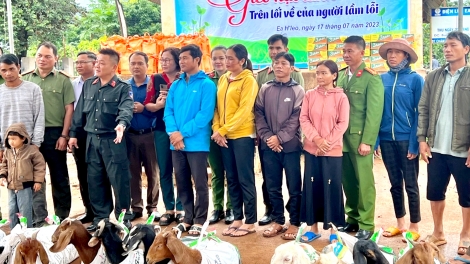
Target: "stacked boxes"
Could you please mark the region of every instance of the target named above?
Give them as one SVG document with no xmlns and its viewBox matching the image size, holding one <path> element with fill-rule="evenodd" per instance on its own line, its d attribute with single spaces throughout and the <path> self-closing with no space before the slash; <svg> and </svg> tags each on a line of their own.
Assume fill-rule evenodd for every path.
<svg viewBox="0 0 470 264">
<path fill-rule="evenodd" d="M 347 37 L 343 36 L 341 37 L 314 37 L 308 38 L 307 49 L 309 70 L 313 71 L 316 70 L 316 65 L 319 61 L 327 59 L 332 60 L 338 64 L 338 68 L 341 69 L 348 66 L 344 62 L 343 55 L 344 41 Z M 380 72 L 388 71 L 386 60 L 382 59 L 379 53 L 379 48 L 386 43 L 396 38 L 403 38 L 410 42 L 413 48 L 416 49 L 416 45 L 413 34 L 371 34 L 363 36 L 366 43 L 364 54 L 364 61 L 367 67 L 369 67 L 374 70 Z"/>
</svg>

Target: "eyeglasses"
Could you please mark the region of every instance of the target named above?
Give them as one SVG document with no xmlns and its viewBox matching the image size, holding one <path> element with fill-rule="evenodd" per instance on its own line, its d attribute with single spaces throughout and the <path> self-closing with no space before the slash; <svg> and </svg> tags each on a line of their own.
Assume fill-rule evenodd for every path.
<svg viewBox="0 0 470 264">
<path fill-rule="evenodd" d="M 76 61 L 74 62 L 77 66 L 78 65 L 89 63 L 94 61 L 91 60 L 87 60 L 89 61 Z"/>
<path fill-rule="evenodd" d="M 174 60 L 172 59 L 164 59 L 159 61 L 161 62 L 159 63 L 164 64 L 168 64 L 172 61 Z"/>
</svg>

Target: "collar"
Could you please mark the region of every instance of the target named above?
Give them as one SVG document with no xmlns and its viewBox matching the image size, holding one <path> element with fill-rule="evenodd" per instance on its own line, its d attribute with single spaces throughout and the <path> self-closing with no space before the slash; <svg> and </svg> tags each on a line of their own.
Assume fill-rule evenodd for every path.
<svg viewBox="0 0 470 264">
<path fill-rule="evenodd" d="M 456 74 L 460 74 L 466 66 L 464 66 L 460 68 L 454 73 L 454 75 Z M 448 64 L 445 68 L 445 72 L 449 74 L 450 74 L 450 68 Z"/>
<path fill-rule="evenodd" d="M 285 86 L 289 87 L 294 86 L 299 84 L 294 80 L 291 77 L 290 80 L 287 82 L 280 82 L 275 79 L 271 81 L 274 85 L 279 86 Z"/>
<path fill-rule="evenodd" d="M 129 84 L 135 87 L 137 87 L 133 76 L 130 80 L 129 78 Z M 141 86 L 145 85 L 146 87 L 149 81 L 150 81 L 150 77 L 147 75 L 146 74 L 146 78 L 144 82 Z"/>
<path fill-rule="evenodd" d="M 110 85 L 113 89 L 116 85 L 118 80 L 119 80 L 117 76 L 118 75 L 114 75 L 112 79 L 106 84 L 105 85 L 101 84 L 101 87 L 106 87 L 104 86 Z M 100 82 L 100 78 L 98 76 L 92 84 L 98 84 L 96 83 Z"/>
<path fill-rule="evenodd" d="M 56 75 L 58 71 L 54 68 L 53 68 L 50 73 L 47 74 L 46 77 L 52 74 L 53 75 L 55 76 Z M 40 76 L 39 70 L 37 67 L 33 73 L 34 74 L 38 76 Z"/>
<path fill-rule="evenodd" d="M 274 71 L 272 65 L 270 65 L 268 69 L 267 75 L 268 73 L 268 75 Z"/>
</svg>

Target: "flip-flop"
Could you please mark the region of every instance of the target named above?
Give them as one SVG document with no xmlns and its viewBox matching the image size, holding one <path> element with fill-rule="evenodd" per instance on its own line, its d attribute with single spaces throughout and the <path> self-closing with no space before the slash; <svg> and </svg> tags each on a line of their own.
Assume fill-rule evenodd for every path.
<svg viewBox="0 0 470 264">
<path fill-rule="evenodd" d="M 460 261 L 464 263 L 469 263 L 470 264 L 470 260 L 465 259 L 459 256 L 455 256 L 457 257 L 454 257 L 454 260 Z"/>
<path fill-rule="evenodd" d="M 295 240 L 298 232 L 298 227 L 291 225 L 289 227 L 283 235 L 281 235 L 281 238 L 284 240 Z"/>
<path fill-rule="evenodd" d="M 420 234 L 417 232 L 408 230 L 408 231 L 405 232 L 409 232 L 411 234 L 412 240 L 416 242 L 420 237 Z M 402 242 L 406 243 L 407 242 L 405 238 L 402 238 Z"/>
<path fill-rule="evenodd" d="M 338 237 L 337 234 L 330 234 L 329 240 L 331 245 L 333 242 L 331 241 L 335 240 L 338 241 Z"/>
<path fill-rule="evenodd" d="M 285 232 L 286 230 L 283 226 L 277 223 L 273 223 L 272 225 L 263 231 L 263 237 L 268 237 L 266 238 L 273 237 L 277 236 L 277 235 Z"/>
<path fill-rule="evenodd" d="M 189 226 L 187 227 L 182 223 L 181 223 L 176 226 L 171 228 L 174 230 L 179 231 L 183 233 L 183 232 L 187 232 L 187 231 L 189 227 Z"/>
<path fill-rule="evenodd" d="M 300 240 L 301 242 L 305 243 L 309 243 L 321 237 L 321 234 L 319 233 L 317 234 L 311 231 L 309 231 L 305 233 L 301 236 L 303 236 L 307 237 L 307 240 L 306 240 L 301 237 Z"/>
<path fill-rule="evenodd" d="M 231 236 L 232 233 L 236 231 L 239 227 L 229 226 L 231 227 L 229 227 L 222 232 L 222 235 L 225 236 Z M 229 231 L 231 231 L 229 230 L 235 230 L 231 232 L 227 232 Z"/>
<path fill-rule="evenodd" d="M 202 230 L 202 226 L 198 226 L 194 225 L 188 230 L 188 235 L 191 236 L 200 236 Z"/>
<path fill-rule="evenodd" d="M 432 243 L 436 246 L 440 246 L 445 244 L 448 242 L 445 239 L 441 240 L 437 238 L 433 235 L 428 235 L 425 239 L 421 240 L 421 242 L 425 242 Z"/>
<path fill-rule="evenodd" d="M 242 231 L 240 232 L 245 232 L 244 234 L 240 235 L 235 235 L 232 233 L 229 235 L 232 237 L 240 237 L 245 236 L 249 234 L 255 233 L 257 231 L 254 229 L 251 230 L 239 228 L 235 231 L 234 232 Z"/>
<path fill-rule="evenodd" d="M 460 241 L 458 247 L 457 254 L 459 255 L 463 255 L 467 252 L 467 248 L 468 249 L 470 245 L 470 241 Z"/>
<path fill-rule="evenodd" d="M 392 226 L 388 228 L 383 232 L 383 236 L 386 237 L 393 237 L 399 235 L 401 235 L 403 232 L 403 230 L 401 230 L 394 226 Z"/>
</svg>

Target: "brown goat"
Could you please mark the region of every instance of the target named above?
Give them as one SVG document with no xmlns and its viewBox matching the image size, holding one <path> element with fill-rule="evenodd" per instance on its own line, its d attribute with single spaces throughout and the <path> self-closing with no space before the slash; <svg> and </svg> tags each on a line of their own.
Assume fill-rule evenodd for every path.
<svg viewBox="0 0 470 264">
<path fill-rule="evenodd" d="M 17 245 L 16 249 L 16 253 L 14 261 L 15 264 L 35 264 L 38 254 L 40 259 L 43 264 L 49 264 L 49 259 L 47 254 L 43 246 L 36 238 L 38 232 L 34 232 L 31 238 L 27 238 L 22 234 L 18 234 L 21 240 L 21 242 Z"/>
<path fill-rule="evenodd" d="M 202 255 L 198 250 L 192 249 L 187 246 L 181 241 L 178 239 L 173 231 L 166 231 L 157 235 L 154 241 L 149 249 L 147 256 L 147 264 L 153 264 L 157 263 L 166 259 L 170 259 L 176 264 L 200 264 L 202 261 Z"/>
<path fill-rule="evenodd" d="M 441 263 L 445 263 L 445 260 L 440 251 L 438 247 L 431 243 L 426 242 L 422 243 L 416 243 L 413 248 L 407 251 L 395 264 L 427 264 L 434 263 L 434 258 L 438 259 Z"/>
<path fill-rule="evenodd" d="M 96 245 L 93 247 L 88 246 L 88 242 L 92 237 L 85 228 L 80 221 L 77 220 L 65 219 L 57 228 L 52 236 L 52 240 L 53 246 L 51 246 L 50 251 L 56 253 L 63 251 L 69 244 L 73 244 L 77 250 L 79 256 L 78 260 L 82 259 L 81 260 L 84 264 L 88 264 L 92 262 L 95 258 L 100 248 L 101 247 Z"/>
</svg>

